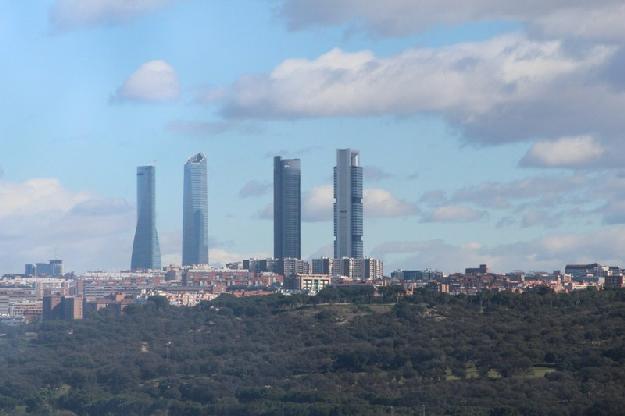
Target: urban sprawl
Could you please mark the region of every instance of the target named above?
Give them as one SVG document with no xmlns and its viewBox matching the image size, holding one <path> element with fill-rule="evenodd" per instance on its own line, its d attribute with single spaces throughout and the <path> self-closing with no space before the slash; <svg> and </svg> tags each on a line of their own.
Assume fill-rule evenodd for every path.
<svg viewBox="0 0 625 416">
<path fill-rule="evenodd" d="M 201 152 L 189 158 L 184 167 L 182 265 L 161 266 L 160 249 L 156 226 L 155 187 L 155 166 L 137 167 L 137 221 L 130 270 L 115 272 L 64 273 L 63 260 L 55 259 L 46 263 L 26 264 L 23 274 L 4 274 L 0 280 L 0 320 L 6 323 L 17 324 L 34 320 L 81 319 L 97 311 L 105 309 L 120 315 L 129 304 L 146 302 L 152 296 L 164 296 L 172 306 L 193 306 L 225 294 L 236 296 L 263 296 L 275 293 L 315 295 L 327 286 L 371 286 L 376 290 L 381 287 L 396 286 L 401 294 L 408 295 L 418 288 L 454 295 L 474 295 L 482 291 L 509 291 L 519 293 L 543 288 L 557 292 L 568 292 L 586 288 L 606 289 L 623 287 L 625 269 L 595 263 L 566 265 L 564 271 L 492 273 L 485 264 L 465 269 L 464 273 L 445 274 L 434 270 L 397 270 L 385 275 L 382 260 L 363 256 L 363 176 L 359 152 L 349 149 L 338 149 L 334 171 L 334 256 L 305 260 L 301 258 L 301 164 L 299 159 L 274 158 L 274 257 L 265 259 L 246 259 L 217 268 L 209 266 L 207 166 L 207 159 Z"/>
</svg>

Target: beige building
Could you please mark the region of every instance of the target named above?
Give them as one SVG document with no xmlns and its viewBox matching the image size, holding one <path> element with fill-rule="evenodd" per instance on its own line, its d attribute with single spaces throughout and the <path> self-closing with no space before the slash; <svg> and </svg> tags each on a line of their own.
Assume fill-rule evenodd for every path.
<svg viewBox="0 0 625 416">
<path fill-rule="evenodd" d="M 295 289 L 306 291 L 316 294 L 331 283 L 331 277 L 327 275 L 317 274 L 297 274 L 294 280 L 295 285 Z"/>
</svg>

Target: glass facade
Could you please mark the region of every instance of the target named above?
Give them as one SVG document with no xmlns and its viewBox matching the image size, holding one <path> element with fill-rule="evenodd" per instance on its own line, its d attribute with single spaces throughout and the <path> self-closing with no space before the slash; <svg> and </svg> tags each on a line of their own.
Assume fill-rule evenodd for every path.
<svg viewBox="0 0 625 416">
<path fill-rule="evenodd" d="M 161 258 L 159 242 L 156 226 L 155 193 L 155 166 L 142 166 L 137 168 L 137 221 L 131 261 L 131 270 L 157 270 L 161 268 Z"/>
<path fill-rule="evenodd" d="M 363 258 L 363 202 L 363 171 L 359 161 L 359 152 L 348 149 L 337 149 L 337 163 L 334 169 L 334 234 L 335 238 L 334 245 L 335 258 L 349 257 L 354 258 Z"/>
<path fill-rule="evenodd" d="M 204 264 L 208 264 L 208 203 L 207 180 L 207 160 L 203 153 L 198 153 L 190 158 L 186 163 L 184 169 L 183 200 L 183 257 L 182 261 L 185 266 Z"/>
<path fill-rule="evenodd" d="M 274 258 L 282 259 L 285 258 L 292 258 L 301 259 L 301 161 L 297 159 L 284 160 L 279 157 L 274 157 Z"/>
</svg>

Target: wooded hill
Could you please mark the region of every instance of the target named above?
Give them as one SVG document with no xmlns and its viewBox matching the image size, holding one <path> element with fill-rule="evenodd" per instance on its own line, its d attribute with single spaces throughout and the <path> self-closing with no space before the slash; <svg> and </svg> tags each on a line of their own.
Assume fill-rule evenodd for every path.
<svg viewBox="0 0 625 416">
<path fill-rule="evenodd" d="M 561 296 L 545 291 L 520 295 L 487 293 L 474 297 L 454 297 L 423 291 L 402 299 L 390 288 L 377 298 L 368 288 L 355 289 L 325 289 L 318 297 L 275 296 L 240 299 L 224 296 L 194 308 L 171 307 L 161 298 L 153 298 L 145 305 L 132 305 L 120 319 L 104 311 L 84 321 L 35 323 L 25 327 L 0 327 L 0 415 L 316 415 L 604 415 L 625 413 L 625 291 L 585 291 Z"/>
</svg>

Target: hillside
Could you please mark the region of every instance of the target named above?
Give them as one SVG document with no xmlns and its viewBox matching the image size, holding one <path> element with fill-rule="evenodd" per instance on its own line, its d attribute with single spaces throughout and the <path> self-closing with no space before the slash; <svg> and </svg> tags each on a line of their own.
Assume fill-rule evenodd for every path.
<svg viewBox="0 0 625 416">
<path fill-rule="evenodd" d="M 546 293 L 522 294 L 484 294 L 478 297 L 453 297 L 425 292 L 399 301 L 392 293 L 380 299 L 365 291 L 331 289 L 316 297 L 221 298 L 195 308 L 173 308 L 157 297 L 143 306 L 132 306 L 121 319 L 101 313 L 85 321 L 40 323 L 21 328 L 0 327 L 0 414 L 71 415 L 399 415 L 417 414 L 440 415 L 583 415 L 620 414 L 625 407 L 625 291 L 590 291 L 565 295 Z"/>
</svg>

